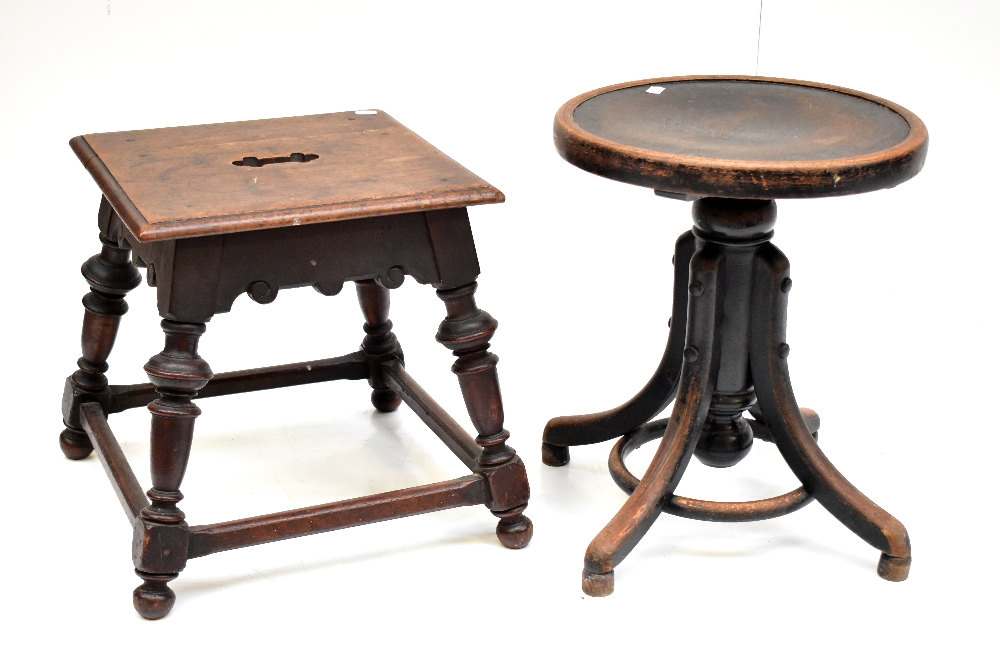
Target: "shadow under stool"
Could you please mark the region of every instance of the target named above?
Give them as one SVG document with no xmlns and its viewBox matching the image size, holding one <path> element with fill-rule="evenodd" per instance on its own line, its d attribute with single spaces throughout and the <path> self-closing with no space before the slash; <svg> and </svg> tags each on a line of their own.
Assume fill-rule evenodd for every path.
<svg viewBox="0 0 1000 653">
<path fill-rule="evenodd" d="M 583 170 L 614 180 L 654 189 L 657 195 L 693 202 L 694 229 L 681 235 L 675 246 L 672 314 L 666 351 L 651 380 L 633 399 L 615 409 L 591 415 L 553 418 L 544 429 L 542 451 L 544 463 L 556 467 L 569 463 L 569 448 L 619 438 L 608 462 L 613 479 L 630 496 L 618 513 L 591 543 L 584 557 L 583 590 L 591 596 L 608 596 L 614 589 L 614 570 L 643 537 L 661 512 L 704 521 L 737 522 L 774 518 L 795 511 L 815 499 L 852 531 L 882 553 L 877 568 L 880 577 L 899 582 L 907 577 L 911 561 L 910 543 L 903 525 L 857 490 L 828 460 L 817 444 L 819 416 L 797 406 L 788 374 L 785 331 L 787 299 L 792 286 L 787 258 L 771 243 L 776 217 L 776 199 L 842 196 L 889 188 L 916 176 L 924 163 L 928 141 L 927 129 L 916 115 L 886 100 L 847 89 L 799 81 L 750 77 L 699 76 L 646 80 L 599 89 L 570 100 L 557 113 L 554 125 L 555 146 L 564 159 Z M 712 467 L 734 466 L 748 454 L 754 438 L 774 443 L 803 486 L 779 497 L 749 502 L 710 502 L 673 494 L 692 456 Z M 635 447 L 662 437 L 656 454 L 641 480 L 626 469 L 625 458 Z M 650 422 L 672 402 L 670 418 Z"/>
<path fill-rule="evenodd" d="M 498 322 L 476 306 L 474 297 L 480 270 L 466 207 L 504 201 L 501 192 L 456 163 L 382 111 L 359 111 L 302 117 L 78 136 L 69 143 L 103 193 L 98 218 L 102 250 L 81 267 L 91 290 L 84 298 L 83 355 L 65 387 L 60 447 L 68 458 L 83 459 L 95 449 L 134 528 L 133 562 L 142 583 L 133 594 L 136 611 L 152 620 L 167 615 L 176 598 L 167 583 L 176 578 L 189 559 L 247 546 L 461 506 L 483 504 L 500 520 L 495 531 L 504 547 L 524 548 L 532 537 L 532 522 L 523 514 L 530 494 L 524 465 L 508 445 L 495 355 L 487 349 Z M 301 509 L 205 526 L 188 526 L 178 504 L 199 408 L 191 400 L 340 379 L 368 380 L 372 402 L 377 411 L 390 412 L 404 401 L 470 470 L 470 475 L 448 481 Z M 367 333 L 359 351 L 340 357 L 215 375 L 197 350 L 211 316 L 228 311 L 242 292 L 261 304 L 271 303 L 280 289 L 311 286 L 324 295 L 337 295 L 348 280 L 355 283 Z M 400 285 L 406 275 L 435 287 L 447 314 L 435 337 L 457 357 L 453 367 L 477 435 L 474 439 L 409 375 L 389 317 L 389 290 Z M 105 372 L 121 318 L 127 312 L 126 294 L 140 283 L 139 267 L 145 267 L 149 285 L 155 286 L 166 346 L 145 365 L 149 384 L 109 385 Z M 143 492 L 108 424 L 108 415 L 143 406 L 151 411 L 151 489 Z"/>
</svg>

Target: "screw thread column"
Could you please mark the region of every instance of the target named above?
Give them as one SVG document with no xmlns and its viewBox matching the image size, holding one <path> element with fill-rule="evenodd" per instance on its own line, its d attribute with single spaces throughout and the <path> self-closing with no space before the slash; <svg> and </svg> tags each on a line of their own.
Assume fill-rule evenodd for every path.
<svg viewBox="0 0 1000 653">
<path fill-rule="evenodd" d="M 753 433 L 742 413 L 755 403 L 754 387 L 749 372 L 750 326 L 753 263 L 759 247 L 771 240 L 777 216 L 774 200 L 745 200 L 714 198 L 702 198 L 695 201 L 692 208 L 695 236 L 700 240 L 717 244 L 725 257 L 720 279 L 724 305 L 720 335 L 720 358 L 710 405 L 703 430 L 694 454 L 705 465 L 722 468 L 735 465 L 748 455 L 753 443 Z M 689 291 L 695 296 L 701 292 L 693 283 Z"/>
</svg>

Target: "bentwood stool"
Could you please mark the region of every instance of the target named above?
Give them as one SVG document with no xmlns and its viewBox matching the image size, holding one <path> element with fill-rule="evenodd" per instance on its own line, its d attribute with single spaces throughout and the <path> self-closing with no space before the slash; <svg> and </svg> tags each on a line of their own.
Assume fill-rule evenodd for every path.
<svg viewBox="0 0 1000 653">
<path fill-rule="evenodd" d="M 796 405 L 788 374 L 785 329 L 787 297 L 792 285 L 787 258 L 771 243 L 776 217 L 776 199 L 849 195 L 892 187 L 915 176 L 923 165 L 928 143 L 927 129 L 916 116 L 896 104 L 855 91 L 808 82 L 750 77 L 679 77 L 627 83 L 586 93 L 566 103 L 557 113 L 554 126 L 556 149 L 568 162 L 602 177 L 655 189 L 657 195 L 693 201 L 694 229 L 680 236 L 675 247 L 672 315 L 667 348 L 653 378 L 634 398 L 617 408 L 598 414 L 551 419 L 543 431 L 543 462 L 556 467 L 569 463 L 568 447 L 595 443 L 622 436 L 612 450 L 608 466 L 615 481 L 631 497 L 589 546 L 584 559 L 583 590 L 594 597 L 613 592 L 613 571 L 641 539 L 661 512 L 699 520 L 738 522 L 772 518 L 795 511 L 815 499 L 857 535 L 882 552 L 877 571 L 885 580 L 905 580 L 911 563 L 909 538 L 902 524 L 859 492 L 833 466 L 817 445 L 818 415 Z M 711 467 L 729 467 L 747 456 L 754 438 L 775 443 L 803 487 L 767 500 L 733 503 L 702 501 L 673 494 L 692 455 Z M 663 439 L 641 482 L 626 468 L 624 458 L 637 447 L 658 437 Z M 673 400 L 670 418 L 652 421 Z"/>
<path fill-rule="evenodd" d="M 175 599 L 167 583 L 177 577 L 187 560 L 226 550 L 466 505 L 485 504 L 499 519 L 496 534 L 504 546 L 521 549 L 532 538 L 532 523 L 523 513 L 530 495 L 524 465 L 508 445 L 494 354 L 486 350 L 498 323 L 474 303 L 479 267 L 466 206 L 504 201 L 502 193 L 447 157 L 389 116 L 376 110 L 313 116 L 80 136 L 69 143 L 103 192 L 98 221 L 103 250 L 81 267 L 92 292 L 84 296 L 83 356 L 66 384 L 60 445 L 68 458 L 83 459 L 95 449 L 134 528 L 133 562 L 142 583 L 134 592 L 135 609 L 150 620 L 167 615 Z M 338 379 L 368 380 L 375 409 L 388 413 L 404 401 L 472 472 L 455 480 L 269 515 L 204 526 L 189 526 L 177 504 L 199 409 L 191 400 Z M 338 294 L 346 281 L 355 281 L 367 333 L 358 352 L 341 357 L 215 375 L 197 351 L 199 339 L 212 315 L 227 312 L 242 292 L 261 304 L 271 303 L 280 289 L 311 285 L 323 295 Z M 434 286 L 447 311 L 436 338 L 458 357 L 453 368 L 478 436 L 474 440 L 404 370 L 403 355 L 388 318 L 390 289 L 401 285 L 405 275 Z M 146 267 L 148 284 L 155 286 L 166 346 L 144 366 L 151 384 L 110 386 L 104 373 L 121 318 L 128 308 L 123 297 L 140 283 L 138 267 Z M 108 415 L 146 405 L 151 413 L 151 489 L 143 493 L 109 426 Z"/>
</svg>

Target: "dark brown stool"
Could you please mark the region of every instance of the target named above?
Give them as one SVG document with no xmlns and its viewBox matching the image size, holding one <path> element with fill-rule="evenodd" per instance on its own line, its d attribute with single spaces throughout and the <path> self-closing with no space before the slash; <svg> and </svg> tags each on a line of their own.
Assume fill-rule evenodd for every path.
<svg viewBox="0 0 1000 653">
<path fill-rule="evenodd" d="M 551 419 L 543 432 L 543 462 L 557 467 L 569 463 L 568 447 L 595 443 L 622 436 L 611 452 L 609 467 L 615 482 L 632 496 L 586 550 L 583 575 L 583 591 L 597 597 L 613 592 L 613 570 L 628 555 L 662 511 L 691 519 L 737 522 L 773 518 L 797 510 L 815 498 L 842 523 L 882 553 L 877 571 L 885 580 L 905 580 L 911 563 L 910 542 L 902 524 L 859 492 L 833 466 L 817 445 L 819 418 L 815 412 L 797 407 L 788 375 L 785 323 L 787 296 L 792 286 L 787 258 L 770 242 L 776 218 L 776 199 L 841 196 L 892 187 L 915 176 L 923 166 L 928 140 L 926 128 L 916 115 L 893 103 L 851 90 L 807 82 L 749 77 L 678 77 L 627 83 L 586 93 L 566 103 L 557 114 L 554 124 L 556 149 L 570 163 L 606 178 L 655 189 L 657 195 L 693 201 L 694 228 L 676 241 L 672 318 L 666 351 L 652 379 L 631 401 L 599 414 Z M 703 501 L 673 495 L 692 454 L 708 466 L 729 467 L 747 456 L 754 438 L 774 443 L 803 486 L 797 490 L 766 500 L 732 503 Z M 641 481 L 628 471 L 623 460 L 632 450 L 658 437 L 663 440 Z M 670 418 L 649 422 L 673 400 Z"/>
<path fill-rule="evenodd" d="M 134 528 L 133 563 L 143 583 L 133 592 L 136 611 L 150 620 L 167 615 L 175 598 L 168 585 L 192 558 L 231 549 L 460 506 L 484 504 L 499 518 L 496 534 L 506 548 L 523 548 L 532 536 L 532 523 L 523 513 L 530 493 L 523 463 L 508 446 L 495 355 L 487 350 L 498 323 L 473 300 L 480 271 L 466 206 L 502 202 L 503 195 L 383 112 L 359 111 L 304 117 L 80 136 L 69 142 L 104 194 L 98 215 L 102 251 L 82 265 L 91 292 L 84 297 L 83 356 L 65 388 L 60 446 L 69 459 L 83 459 L 95 449 Z M 375 409 L 388 413 L 404 401 L 473 473 L 454 480 L 356 499 L 206 526 L 188 526 L 177 505 L 199 409 L 191 400 L 338 379 L 368 380 Z M 215 375 L 198 353 L 198 342 L 213 314 L 228 312 L 243 292 L 259 303 L 271 303 L 280 289 L 311 286 L 326 296 L 338 294 L 346 281 L 354 281 L 365 321 L 361 350 L 341 357 Z M 409 376 L 389 318 L 389 290 L 402 284 L 405 274 L 435 287 L 447 310 L 436 339 L 458 356 L 453 367 L 478 436 L 474 439 Z M 166 344 L 145 366 L 151 384 L 109 386 L 105 371 L 129 292 L 141 282 L 138 267 L 146 267 L 148 284 L 155 286 Z M 151 490 L 143 492 L 106 421 L 110 414 L 148 405 L 151 414 Z"/>
</svg>

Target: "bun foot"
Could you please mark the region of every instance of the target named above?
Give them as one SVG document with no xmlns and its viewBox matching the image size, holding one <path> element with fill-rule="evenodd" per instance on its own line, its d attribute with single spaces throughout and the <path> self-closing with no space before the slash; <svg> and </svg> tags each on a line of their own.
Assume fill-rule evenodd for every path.
<svg viewBox="0 0 1000 653">
<path fill-rule="evenodd" d="M 401 405 L 401 399 L 396 393 L 389 389 L 377 389 L 372 391 L 371 396 L 372 405 L 380 412 L 386 413 L 395 411 Z"/>
<path fill-rule="evenodd" d="M 568 464 L 570 460 L 569 448 L 567 446 L 555 445 L 543 442 L 542 445 L 542 460 L 545 465 L 555 467 L 564 466 Z"/>
<path fill-rule="evenodd" d="M 533 524 L 530 519 L 522 514 L 527 505 L 524 505 L 509 511 L 501 512 L 494 512 L 494 515 L 501 518 L 496 528 L 496 535 L 503 546 L 510 549 L 520 549 L 526 547 L 533 535 Z"/>
<path fill-rule="evenodd" d="M 912 560 L 912 557 L 901 558 L 895 557 L 882 553 L 878 564 L 877 571 L 880 577 L 888 581 L 899 582 L 907 579 Z"/>
<path fill-rule="evenodd" d="M 81 460 L 86 458 L 93 452 L 93 447 L 88 437 L 84 431 L 67 427 L 61 433 L 59 437 L 59 444 L 62 451 L 67 458 L 74 460 Z"/>
<path fill-rule="evenodd" d="M 152 574 L 136 570 L 136 574 L 145 581 L 133 591 L 133 604 L 136 611 L 145 619 L 154 620 L 165 617 L 171 610 L 175 602 L 175 593 L 167 586 L 167 582 L 175 579 L 178 574 Z"/>
<path fill-rule="evenodd" d="M 584 569 L 582 576 L 582 588 L 585 594 L 594 597 L 605 597 L 611 595 L 614 590 L 614 571 L 603 574 L 592 573 Z"/>
</svg>

